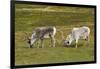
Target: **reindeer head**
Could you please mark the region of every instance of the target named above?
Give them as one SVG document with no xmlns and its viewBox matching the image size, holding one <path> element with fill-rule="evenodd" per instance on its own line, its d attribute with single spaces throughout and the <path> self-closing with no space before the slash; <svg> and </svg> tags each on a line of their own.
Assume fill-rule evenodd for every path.
<svg viewBox="0 0 100 69">
<path fill-rule="evenodd" d="M 28 37 L 30 36 L 26 33 L 25 32 L 26 36 L 26 40 L 29 45 L 30 48 L 32 48 L 32 46 L 35 42 L 37 40 L 35 32 L 34 31 L 31 35 L 31 37 Z"/>
<path fill-rule="evenodd" d="M 66 39 L 65 41 L 64 39 L 64 46 L 66 46 L 67 44 L 67 46 L 71 44 L 73 40 L 71 35 L 68 35 Z"/>
</svg>

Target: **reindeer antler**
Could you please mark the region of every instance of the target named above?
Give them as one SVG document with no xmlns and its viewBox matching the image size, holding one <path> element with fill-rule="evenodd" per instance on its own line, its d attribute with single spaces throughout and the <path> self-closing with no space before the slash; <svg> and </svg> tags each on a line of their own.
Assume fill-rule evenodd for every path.
<svg viewBox="0 0 100 69">
<path fill-rule="evenodd" d="M 63 30 L 62 32 L 59 28 L 57 31 L 59 31 L 61 33 L 62 41 L 64 40 L 64 35 Z"/>
<path fill-rule="evenodd" d="M 25 32 L 24 31 L 25 36 L 25 40 L 28 39 L 29 39 L 29 34 Z"/>
</svg>

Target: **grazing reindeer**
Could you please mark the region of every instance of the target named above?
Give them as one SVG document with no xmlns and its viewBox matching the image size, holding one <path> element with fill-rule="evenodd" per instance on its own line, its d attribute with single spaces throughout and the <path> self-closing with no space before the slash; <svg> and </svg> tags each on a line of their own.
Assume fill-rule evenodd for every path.
<svg viewBox="0 0 100 69">
<path fill-rule="evenodd" d="M 89 27 L 83 26 L 84 27 L 74 28 L 72 29 L 71 34 L 70 33 L 64 42 L 64 45 L 70 45 L 72 42 L 73 41 L 75 40 L 76 46 L 77 49 L 77 44 L 79 39 L 85 39 L 88 45 L 89 40 L 90 30 L 90 28 Z"/>
<path fill-rule="evenodd" d="M 34 45 L 35 42 L 39 40 L 41 40 L 41 47 L 43 47 L 43 42 L 44 38 L 50 38 L 51 40 L 51 46 L 54 47 L 55 47 L 55 37 L 54 37 L 56 33 L 56 28 L 51 26 L 49 27 L 39 27 L 34 30 L 31 36 L 32 37 L 27 37 L 28 41 L 28 43 L 30 46 L 31 49 L 33 44 Z"/>
</svg>

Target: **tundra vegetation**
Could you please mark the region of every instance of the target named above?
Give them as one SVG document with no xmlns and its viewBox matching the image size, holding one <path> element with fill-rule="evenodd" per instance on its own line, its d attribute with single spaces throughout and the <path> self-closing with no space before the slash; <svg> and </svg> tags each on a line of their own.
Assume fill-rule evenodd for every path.
<svg viewBox="0 0 100 69">
<path fill-rule="evenodd" d="M 65 6 L 55 6 L 47 5 L 29 4 L 15 4 L 15 64 L 18 65 L 22 65 L 39 64 L 57 63 L 74 62 L 79 62 L 90 61 L 94 61 L 94 8 L 75 7 Z M 49 47 L 49 45 L 50 39 L 45 39 L 44 42 L 44 48 L 37 48 L 36 44 L 34 48 L 29 48 L 27 42 L 25 40 L 25 34 L 24 32 L 28 33 L 30 35 L 35 28 L 39 27 L 43 27 L 44 26 L 54 26 L 58 29 L 62 30 L 64 34 L 64 38 L 66 38 L 68 34 L 69 34 L 73 27 L 87 26 L 89 27 L 91 31 L 90 36 L 89 47 L 85 46 L 84 42 L 86 41 L 82 40 L 79 40 L 78 47 L 79 48 L 75 48 L 75 42 L 74 42 L 68 47 L 64 47 L 63 42 L 62 44 L 61 36 L 60 32 L 57 32 L 55 37 L 56 41 L 56 47 Z"/>
</svg>

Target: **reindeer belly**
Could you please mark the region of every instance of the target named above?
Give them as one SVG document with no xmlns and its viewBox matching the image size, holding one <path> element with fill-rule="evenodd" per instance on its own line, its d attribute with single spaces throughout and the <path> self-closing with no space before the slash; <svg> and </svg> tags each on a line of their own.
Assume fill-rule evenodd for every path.
<svg viewBox="0 0 100 69">
<path fill-rule="evenodd" d="M 50 38 L 49 34 L 45 34 L 44 37 L 45 38 Z"/>
</svg>

